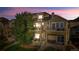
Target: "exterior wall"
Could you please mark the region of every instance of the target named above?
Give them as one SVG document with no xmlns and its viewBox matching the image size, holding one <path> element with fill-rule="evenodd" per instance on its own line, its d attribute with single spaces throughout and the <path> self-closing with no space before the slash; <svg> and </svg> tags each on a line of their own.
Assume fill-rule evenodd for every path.
<svg viewBox="0 0 79 59">
<path fill-rule="evenodd" d="M 33 18 L 34 22 L 34 25 L 36 23 L 40 23 L 41 27 L 42 28 L 35 28 L 34 33 L 35 35 L 35 33 L 39 33 L 40 34 L 40 38 L 39 39 L 35 39 L 34 37 L 33 44 L 34 45 L 36 45 L 41 46 L 42 44 L 42 46 L 46 44 L 47 40 L 46 27 L 47 29 L 47 21 L 44 21 L 48 19 L 46 18 L 50 15 L 42 13 L 38 13 L 36 14 L 35 14 Z M 39 14 L 40 15 L 43 15 L 43 18 L 42 19 L 38 19 Z"/>
<path fill-rule="evenodd" d="M 54 15 L 50 15 L 53 16 L 47 20 L 42 19 L 44 20 L 42 21 L 41 22 L 39 21 L 37 21 L 37 18 L 34 18 L 34 21 L 36 19 L 36 21 L 34 22 L 40 22 L 41 23 L 44 22 L 44 24 L 40 30 L 39 29 L 39 33 L 41 34 L 39 41 L 38 39 L 38 43 L 36 40 L 37 44 L 42 45 L 41 42 L 43 43 L 44 41 L 45 45 L 43 46 L 50 44 L 54 44 L 58 45 L 56 44 L 60 45 L 58 44 L 62 45 L 62 43 L 65 47 L 68 43 L 69 39 L 69 27 L 68 29 L 69 25 L 68 21 L 61 17 L 53 14 Z M 60 22 L 64 23 L 64 29 L 61 30 L 53 29 L 52 26 L 53 23 L 62 23 Z M 63 36 L 63 41 L 65 42 L 61 43 L 63 42 L 58 42 L 58 38 L 61 36 Z M 33 43 L 35 43 L 34 40 Z M 38 15 L 39 15 L 39 14 L 38 13 Z M 37 16 L 36 15 L 36 17 L 37 17 Z M 44 15 L 44 17 L 45 17 L 45 16 Z M 42 34 L 43 34 L 43 35 L 42 36 Z M 61 47 L 60 46 L 60 48 L 61 48 Z"/>
<path fill-rule="evenodd" d="M 70 21 L 69 25 L 70 23 L 70 39 L 71 43 L 77 47 L 78 49 L 79 41 L 79 20 L 78 19 L 71 21 Z"/>
<path fill-rule="evenodd" d="M 54 46 L 60 45 L 60 48 L 62 48 L 64 50 L 65 48 L 68 45 L 68 41 L 69 41 L 69 35 L 70 33 L 69 33 L 70 29 L 68 28 L 69 27 L 69 23 L 68 23 L 69 22 L 63 19 L 58 18 L 57 19 L 53 17 L 53 19 L 51 19 L 50 21 L 48 21 L 48 27 L 49 29 L 47 29 L 47 42 L 50 44 L 52 43 L 52 44 L 56 44 Z M 53 30 L 53 29 L 51 29 L 53 23 L 60 23 L 60 22 L 63 22 L 64 23 L 64 29 L 63 30 Z M 63 36 L 63 40 L 64 42 L 60 42 L 59 39 L 58 39 L 60 36 Z M 64 47 L 62 48 L 62 44 Z M 50 39 L 51 39 L 51 40 Z M 49 42 L 50 41 L 50 42 Z"/>
<path fill-rule="evenodd" d="M 50 34 L 53 35 L 57 35 L 55 36 L 63 35 L 65 37 L 64 33 L 65 35 L 67 28 L 68 24 L 67 26 L 67 21 L 63 21 L 63 19 L 59 19 L 61 20 L 57 19 L 55 21 L 55 17 L 53 20 L 52 18 L 49 22 L 48 20 L 49 24 L 48 22 L 48 27 L 49 29 L 47 31 L 49 36 Z M 52 24 L 55 23 L 60 23 L 63 22 L 64 24 L 64 29 L 62 30 L 57 30 L 52 28 Z"/>
<path fill-rule="evenodd" d="M 3 33 L 3 24 L 4 23 L 0 22 L 0 39 L 2 39 Z"/>
<path fill-rule="evenodd" d="M 0 18 L 0 24 L 1 22 L 0 26 L 2 26 L 2 34 L 0 31 L 0 35 L 3 35 L 4 38 L 2 39 L 6 41 L 4 42 L 7 43 L 13 42 L 14 38 L 13 40 L 14 36 L 12 36 L 12 31 L 11 33 L 12 29 L 11 27 L 13 26 L 10 26 L 11 23 L 8 19 L 4 18 Z"/>
<path fill-rule="evenodd" d="M 77 21 L 75 22 L 74 20 L 69 22 L 70 26 L 69 24 L 70 28 L 71 28 L 79 25 L 79 21 Z"/>
<path fill-rule="evenodd" d="M 15 19 L 11 19 L 13 20 L 10 20 L 9 25 L 9 32 L 8 41 L 11 42 L 15 41 L 15 36 L 13 32 L 15 30 L 13 29 L 15 25 L 14 22 L 15 24 Z"/>
<path fill-rule="evenodd" d="M 2 24 L 0 24 L 2 27 L 2 32 L 0 32 L 3 37 L 1 40 L 5 40 L 5 44 L 6 42 L 7 44 L 8 38 L 9 33 L 8 35 L 9 31 L 9 21 L 5 18 L 0 18 L 0 23 Z"/>
</svg>

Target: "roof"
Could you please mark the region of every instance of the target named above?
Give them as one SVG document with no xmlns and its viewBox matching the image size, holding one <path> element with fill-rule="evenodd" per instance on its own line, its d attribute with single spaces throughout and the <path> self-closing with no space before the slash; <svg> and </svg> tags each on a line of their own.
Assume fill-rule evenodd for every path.
<svg viewBox="0 0 79 59">
<path fill-rule="evenodd" d="M 0 17 L 0 22 L 4 23 L 8 23 L 10 21 L 6 18 L 2 17 Z"/>
<path fill-rule="evenodd" d="M 45 12 L 40 12 L 36 13 L 33 13 L 33 15 L 42 14 L 48 14 L 49 16 L 49 13 Z"/>
<path fill-rule="evenodd" d="M 71 22 L 79 22 L 79 17 L 77 17 L 77 18 L 73 20 L 68 20 Z"/>
<path fill-rule="evenodd" d="M 74 18 L 74 21 L 79 21 L 79 17 L 78 16 L 75 20 Z"/>
<path fill-rule="evenodd" d="M 52 15 L 53 17 L 51 18 L 55 17 L 53 18 L 60 19 L 66 21 L 68 20 L 58 15 L 54 15 L 56 14 Z"/>
</svg>

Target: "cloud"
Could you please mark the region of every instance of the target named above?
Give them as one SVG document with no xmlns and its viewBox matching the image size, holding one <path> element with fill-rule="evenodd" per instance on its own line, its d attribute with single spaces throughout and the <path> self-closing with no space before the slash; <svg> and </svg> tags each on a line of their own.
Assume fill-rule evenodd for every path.
<svg viewBox="0 0 79 59">
<path fill-rule="evenodd" d="M 54 14 L 57 14 L 64 17 L 64 18 L 69 19 L 74 19 L 79 16 L 79 9 L 68 9 L 66 10 L 48 10 L 49 13 L 54 12 L 56 13 Z"/>
<path fill-rule="evenodd" d="M 25 12 L 25 11 L 34 13 L 37 12 L 44 12 L 42 11 L 50 13 L 55 12 L 55 14 L 59 15 L 67 19 L 74 19 L 79 16 L 79 8 L 75 8 L 67 7 L 69 8 L 65 7 L 9 7 L 7 8 L 3 8 L 1 9 L 0 7 L 0 16 L 9 18 L 13 18 L 17 13 Z"/>
</svg>

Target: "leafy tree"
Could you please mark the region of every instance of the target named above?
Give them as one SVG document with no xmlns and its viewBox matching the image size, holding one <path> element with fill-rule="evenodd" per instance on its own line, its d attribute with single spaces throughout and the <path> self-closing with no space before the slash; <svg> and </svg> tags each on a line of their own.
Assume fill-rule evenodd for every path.
<svg viewBox="0 0 79 59">
<path fill-rule="evenodd" d="M 14 33 L 15 31 L 16 40 L 20 42 L 20 43 L 24 43 L 28 44 L 31 43 L 33 36 L 33 30 L 32 32 L 33 28 L 33 24 L 32 15 L 33 14 L 26 12 L 19 14 L 16 15 L 15 25 L 15 29 Z"/>
</svg>

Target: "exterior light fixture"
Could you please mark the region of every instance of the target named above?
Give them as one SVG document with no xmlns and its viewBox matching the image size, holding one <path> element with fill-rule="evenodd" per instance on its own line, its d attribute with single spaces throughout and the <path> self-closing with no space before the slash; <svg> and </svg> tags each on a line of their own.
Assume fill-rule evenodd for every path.
<svg viewBox="0 0 79 59">
<path fill-rule="evenodd" d="M 38 39 L 40 38 L 40 34 L 36 33 L 35 32 L 35 37 L 33 38 Z"/>
<path fill-rule="evenodd" d="M 44 25 L 43 21 L 42 24 L 43 25 Z"/>
</svg>

